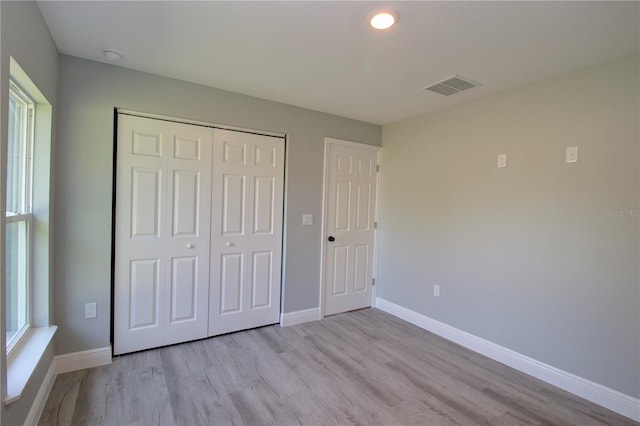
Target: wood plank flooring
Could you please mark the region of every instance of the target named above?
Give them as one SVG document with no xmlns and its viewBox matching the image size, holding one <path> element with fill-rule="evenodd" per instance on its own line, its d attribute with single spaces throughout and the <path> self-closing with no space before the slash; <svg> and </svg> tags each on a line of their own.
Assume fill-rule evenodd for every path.
<svg viewBox="0 0 640 426">
<path fill-rule="evenodd" d="M 459 346 L 378 310 L 366 309 L 329 317 L 323 320 L 289 327 L 270 326 L 118 357 L 111 365 L 64 374 L 57 377 L 39 424 L 46 425 L 316 425 L 632 425 L 637 423 Z"/>
</svg>

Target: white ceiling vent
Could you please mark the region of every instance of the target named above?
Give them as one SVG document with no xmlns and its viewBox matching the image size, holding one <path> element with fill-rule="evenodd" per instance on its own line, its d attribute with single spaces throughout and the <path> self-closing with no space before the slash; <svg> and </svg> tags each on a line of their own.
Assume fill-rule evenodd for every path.
<svg viewBox="0 0 640 426">
<path fill-rule="evenodd" d="M 467 90 L 480 85 L 479 83 L 475 82 L 459 75 L 455 75 L 445 80 L 429 86 L 423 88 L 423 90 L 428 90 L 447 96 L 463 91 Z"/>
</svg>

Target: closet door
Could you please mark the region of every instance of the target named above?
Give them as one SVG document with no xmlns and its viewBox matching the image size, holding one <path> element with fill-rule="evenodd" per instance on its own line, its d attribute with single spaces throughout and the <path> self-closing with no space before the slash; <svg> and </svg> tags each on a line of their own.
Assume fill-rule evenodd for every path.
<svg viewBox="0 0 640 426">
<path fill-rule="evenodd" d="M 210 294 L 209 319 L 209 336 L 275 323 L 279 322 L 280 304 L 284 163 L 284 139 L 280 138 L 225 130 L 215 129 L 213 140 L 213 184 Z"/>
<path fill-rule="evenodd" d="M 209 275 L 212 133 L 209 128 L 120 114 L 118 120 L 116 190 L 114 325 L 114 354 L 119 354 L 206 337 L 208 312 L 208 279 Z"/>
</svg>

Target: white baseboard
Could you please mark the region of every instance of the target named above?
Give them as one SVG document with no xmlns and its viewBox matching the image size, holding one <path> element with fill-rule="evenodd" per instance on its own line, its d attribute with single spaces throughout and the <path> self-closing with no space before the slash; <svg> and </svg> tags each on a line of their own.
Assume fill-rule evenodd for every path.
<svg viewBox="0 0 640 426">
<path fill-rule="evenodd" d="M 634 420 L 640 421 L 640 399 L 625 394 L 541 362 L 486 340 L 383 299 L 376 298 L 376 308 L 388 313 L 490 358 L 576 395 Z"/>
<path fill-rule="evenodd" d="M 30 409 L 24 424 L 26 426 L 36 425 L 40 418 L 56 378 L 58 374 L 109 364 L 110 364 L 112 359 L 111 353 L 111 346 L 107 347 L 66 354 L 58 355 L 54 357 L 42 382 Z"/>
<path fill-rule="evenodd" d="M 317 320 L 321 319 L 320 310 L 319 308 L 313 308 L 309 309 L 303 310 L 287 313 L 281 313 L 280 325 L 284 327 L 285 326 L 290 326 L 303 323 Z"/>
<path fill-rule="evenodd" d="M 56 374 L 60 374 L 73 371 L 100 366 L 112 363 L 112 350 L 110 346 L 106 347 L 88 350 L 55 356 Z"/>
<path fill-rule="evenodd" d="M 37 425 L 43 411 L 57 375 L 56 373 L 55 358 L 51 363 L 29 411 L 24 424 L 26 426 Z"/>
</svg>

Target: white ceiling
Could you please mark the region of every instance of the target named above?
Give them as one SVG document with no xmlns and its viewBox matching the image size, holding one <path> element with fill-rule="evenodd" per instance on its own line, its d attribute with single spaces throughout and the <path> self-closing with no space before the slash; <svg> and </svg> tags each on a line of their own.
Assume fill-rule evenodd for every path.
<svg viewBox="0 0 640 426">
<path fill-rule="evenodd" d="M 359 1 L 239 2 L 116 2 L 40 1 L 39 5 L 60 53 L 104 62 L 102 48 L 119 50 L 125 58 L 116 65 L 379 124 L 385 124 L 544 78 L 640 51 L 640 2 L 363 2 Z M 458 73 L 480 83 L 480 87 L 449 97 L 421 90 L 425 86 Z M 388 7 L 398 13 L 398 24 L 386 32 L 375 31 L 368 26 L 367 18 L 372 10 Z"/>
</svg>

